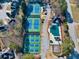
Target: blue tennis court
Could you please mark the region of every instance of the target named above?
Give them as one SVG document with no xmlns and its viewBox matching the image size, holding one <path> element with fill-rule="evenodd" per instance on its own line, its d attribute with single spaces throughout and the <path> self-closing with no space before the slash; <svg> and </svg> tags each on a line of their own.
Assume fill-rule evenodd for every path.
<svg viewBox="0 0 79 59">
<path fill-rule="evenodd" d="M 29 4 L 27 7 L 26 13 L 28 14 L 26 14 L 28 18 L 27 17 L 26 21 L 24 25 L 26 32 L 25 37 L 24 35 L 24 40 L 23 47 L 24 45 L 23 49 L 24 47 L 24 52 L 27 53 L 27 52 L 30 53 L 39 53 L 40 51 L 40 33 L 39 35 L 40 31 L 40 14 L 41 8 L 39 4 L 35 3 L 36 4 Z"/>
<path fill-rule="evenodd" d="M 41 2 L 41 0 L 29 0 L 30 3 L 34 3 Z"/>
<path fill-rule="evenodd" d="M 31 29 L 32 29 L 32 19 L 28 19 L 29 24 L 28 28 Z"/>
<path fill-rule="evenodd" d="M 40 52 L 40 35 L 32 34 L 25 34 L 24 43 L 24 45 L 25 49 L 24 48 L 25 51 L 26 52 L 29 50 L 29 52 L 33 53 L 37 53 Z M 27 47 L 29 49 L 27 50 L 25 50 Z"/>
<path fill-rule="evenodd" d="M 34 13 L 40 13 L 40 6 L 41 5 L 38 4 L 34 5 Z"/>
<path fill-rule="evenodd" d="M 31 32 L 40 32 L 40 18 L 28 18 L 25 24 L 25 27 L 26 31 Z"/>
<path fill-rule="evenodd" d="M 38 18 L 39 19 L 35 19 L 34 22 L 34 29 L 39 29 L 40 25 L 40 19 Z"/>
<path fill-rule="evenodd" d="M 25 23 L 25 28 L 28 29 L 32 29 L 32 25 L 33 23 L 32 18 L 28 18 L 26 22 Z"/>
<path fill-rule="evenodd" d="M 27 29 L 32 29 L 32 20 L 30 18 L 28 22 L 28 19 L 26 22 L 25 20 L 24 27 L 27 31 Z"/>
<path fill-rule="evenodd" d="M 26 10 L 27 14 L 28 16 L 31 12 L 32 15 L 39 15 L 40 13 L 41 8 L 39 4 L 29 4 L 27 7 L 27 12 Z"/>
</svg>

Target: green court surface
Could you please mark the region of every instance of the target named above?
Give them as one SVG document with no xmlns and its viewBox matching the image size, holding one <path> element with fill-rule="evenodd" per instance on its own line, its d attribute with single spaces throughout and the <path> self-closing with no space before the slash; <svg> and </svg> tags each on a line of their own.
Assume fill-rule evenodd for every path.
<svg viewBox="0 0 79 59">
<path fill-rule="evenodd" d="M 27 17 L 28 16 L 26 20 L 24 25 L 26 33 L 24 36 L 24 38 L 23 41 L 24 39 L 23 44 L 23 49 L 24 53 L 40 53 L 40 12 L 41 8 L 39 4 L 35 3 L 37 4 L 30 4 L 30 2 L 28 6 L 27 7 L 27 11 L 26 9 L 27 13 Z"/>
<path fill-rule="evenodd" d="M 26 31 L 31 32 L 40 32 L 40 19 L 38 18 L 28 18 L 27 20 L 28 22 L 28 26 L 27 24 L 24 26 L 28 27 L 26 29 Z"/>
<path fill-rule="evenodd" d="M 33 8 L 31 15 L 40 15 L 41 8 L 39 4 L 32 4 Z"/>
<path fill-rule="evenodd" d="M 40 51 L 40 35 L 38 34 L 39 35 L 29 34 L 25 34 L 24 41 L 25 44 L 24 45 L 25 49 L 24 47 L 24 52 L 31 53 L 39 53 Z"/>
</svg>

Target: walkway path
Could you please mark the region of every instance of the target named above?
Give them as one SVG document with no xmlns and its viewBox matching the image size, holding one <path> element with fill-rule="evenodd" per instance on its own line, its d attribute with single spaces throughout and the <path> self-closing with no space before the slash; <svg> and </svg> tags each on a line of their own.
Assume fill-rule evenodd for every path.
<svg viewBox="0 0 79 59">
<path fill-rule="evenodd" d="M 47 5 L 47 9 L 45 10 L 47 10 L 47 14 L 46 18 L 42 27 L 42 34 L 43 32 L 42 37 L 41 43 L 42 41 L 41 46 L 42 46 L 41 57 L 42 55 L 41 59 L 46 59 L 46 54 L 49 47 L 49 39 L 47 30 L 49 30 L 47 28 L 49 20 L 49 16 L 51 15 L 50 12 L 51 14 L 51 10 L 49 5 Z"/>
</svg>

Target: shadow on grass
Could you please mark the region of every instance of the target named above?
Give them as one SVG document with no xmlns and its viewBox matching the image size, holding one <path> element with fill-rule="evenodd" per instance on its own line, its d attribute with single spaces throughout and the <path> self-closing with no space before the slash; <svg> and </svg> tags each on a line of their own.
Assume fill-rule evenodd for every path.
<svg viewBox="0 0 79 59">
<path fill-rule="evenodd" d="M 69 59 L 79 59 L 79 53 L 73 49 L 71 52 L 71 54 L 66 58 Z"/>
<path fill-rule="evenodd" d="M 26 5 L 26 3 L 24 1 L 22 4 L 22 10 L 24 14 L 25 18 L 26 17 L 30 16 L 32 11 L 33 11 L 33 6 L 30 4 Z"/>
<path fill-rule="evenodd" d="M 0 0 L 0 3 L 11 2 L 11 0 Z"/>
<path fill-rule="evenodd" d="M 66 10 L 65 16 L 68 23 L 73 23 L 73 20 L 69 12 L 67 11 Z"/>
</svg>

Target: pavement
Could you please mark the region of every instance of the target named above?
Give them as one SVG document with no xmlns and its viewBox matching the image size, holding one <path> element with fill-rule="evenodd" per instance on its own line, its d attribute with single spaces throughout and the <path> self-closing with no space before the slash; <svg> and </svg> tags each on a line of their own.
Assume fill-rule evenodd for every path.
<svg viewBox="0 0 79 59">
<path fill-rule="evenodd" d="M 8 21 L 11 20 L 7 15 L 6 12 L 8 11 L 6 10 L 8 5 L 9 4 L 11 3 L 5 3 L 3 4 L 2 5 L 2 9 L 0 9 L 0 20 L 2 20 L 5 25 L 8 25 Z"/>
<path fill-rule="evenodd" d="M 68 23 L 69 29 L 69 33 L 72 40 L 74 41 L 75 45 L 75 49 L 78 53 L 79 51 L 79 49 L 77 41 L 77 36 L 75 28 L 75 22 L 71 23 Z M 68 8 L 67 7 L 67 11 L 70 13 L 72 20 L 73 18 L 73 17 L 70 4 L 70 0 L 66 0 Z"/>
<path fill-rule="evenodd" d="M 15 55 L 15 59 L 22 59 L 22 54 L 20 53 L 16 54 Z"/>
<path fill-rule="evenodd" d="M 0 9 L 0 19 L 7 19 L 5 18 L 10 19 L 7 15 L 6 12 L 6 8 L 7 8 L 6 2 L 2 7 L 4 8 Z"/>
<path fill-rule="evenodd" d="M 71 23 L 73 24 L 68 24 L 69 28 L 69 33 L 72 40 L 73 40 L 75 44 L 75 48 L 74 48 L 79 54 L 79 48 L 78 44 L 76 31 L 75 28 L 75 23 Z"/>
<path fill-rule="evenodd" d="M 49 16 L 51 15 L 50 12 L 51 14 L 51 10 L 49 5 L 48 4 L 46 9 L 47 11 L 47 15 L 45 20 L 42 26 L 42 32 L 41 45 L 42 48 L 41 53 L 41 59 L 46 59 L 46 54 L 48 50 L 49 46 L 49 39 L 47 30 L 49 30 L 47 28 L 49 20 Z"/>
</svg>

